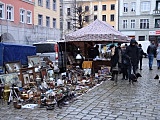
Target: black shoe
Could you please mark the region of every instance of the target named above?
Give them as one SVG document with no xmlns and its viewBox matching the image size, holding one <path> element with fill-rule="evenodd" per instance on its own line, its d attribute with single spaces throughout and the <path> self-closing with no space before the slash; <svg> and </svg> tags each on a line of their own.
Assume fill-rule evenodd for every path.
<svg viewBox="0 0 160 120">
<path fill-rule="evenodd" d="M 153 70 L 151 67 L 149 70 Z"/>
<path fill-rule="evenodd" d="M 112 78 L 109 80 L 114 81 L 114 79 Z"/>
<path fill-rule="evenodd" d="M 142 70 L 142 68 L 139 69 Z"/>
<path fill-rule="evenodd" d="M 123 80 L 125 80 L 125 78 L 120 79 Z"/>
</svg>

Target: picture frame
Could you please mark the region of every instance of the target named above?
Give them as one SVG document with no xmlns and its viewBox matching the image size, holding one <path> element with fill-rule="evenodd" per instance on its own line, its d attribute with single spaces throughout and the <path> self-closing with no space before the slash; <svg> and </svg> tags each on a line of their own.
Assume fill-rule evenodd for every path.
<svg viewBox="0 0 160 120">
<path fill-rule="evenodd" d="M 45 79 L 48 78 L 47 70 L 48 69 L 45 68 L 41 69 L 41 77 L 43 80 L 45 75 Z"/>
<path fill-rule="evenodd" d="M 24 84 L 28 84 L 30 82 L 30 78 L 29 74 L 25 73 L 23 75 Z"/>
<path fill-rule="evenodd" d="M 37 67 L 41 66 L 40 56 L 39 55 L 35 55 L 33 56 L 27 56 L 28 59 L 28 63 L 29 67 Z"/>
<path fill-rule="evenodd" d="M 12 73 L 8 74 L 4 74 L 0 75 L 0 80 L 2 84 L 12 86 L 13 84 L 19 86 L 21 86 L 21 81 L 19 79 L 18 73 Z"/>
<path fill-rule="evenodd" d="M 16 61 L 12 62 L 6 62 L 5 64 L 5 68 L 7 73 L 12 73 L 19 72 L 22 67 L 21 62 L 19 61 Z"/>
</svg>

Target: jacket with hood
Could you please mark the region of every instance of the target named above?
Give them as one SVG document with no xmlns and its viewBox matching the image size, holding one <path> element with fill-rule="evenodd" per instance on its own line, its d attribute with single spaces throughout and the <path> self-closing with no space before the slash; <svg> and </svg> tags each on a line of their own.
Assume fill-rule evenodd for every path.
<svg viewBox="0 0 160 120">
<path fill-rule="evenodd" d="M 133 65 L 137 65 L 139 58 L 138 60 L 139 56 L 139 51 L 138 46 L 132 44 L 135 43 L 136 45 L 136 40 L 132 39 L 131 38 L 130 44 L 126 49 L 126 55 L 128 55 L 131 61 L 132 66 Z"/>
</svg>

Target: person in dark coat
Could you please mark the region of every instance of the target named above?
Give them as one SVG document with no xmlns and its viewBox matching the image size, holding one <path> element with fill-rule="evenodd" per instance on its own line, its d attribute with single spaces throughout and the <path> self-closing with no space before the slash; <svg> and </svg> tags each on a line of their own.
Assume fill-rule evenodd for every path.
<svg viewBox="0 0 160 120">
<path fill-rule="evenodd" d="M 136 40 L 135 39 L 131 39 L 130 44 L 126 49 L 126 55 L 128 55 L 128 57 L 129 57 L 131 61 L 131 65 L 128 70 L 129 79 L 129 83 L 130 81 L 131 83 L 130 76 L 132 72 L 132 70 L 135 75 L 136 73 L 136 72 L 138 60 L 139 54 L 138 56 L 139 51 L 137 46 L 136 45 Z"/>
<path fill-rule="evenodd" d="M 138 64 L 140 64 L 140 70 L 142 70 L 142 63 L 143 55 L 145 55 L 144 50 L 143 52 L 142 45 L 140 44 L 138 45 L 139 53 L 139 60 Z"/>
<path fill-rule="evenodd" d="M 129 76 L 128 73 L 128 69 L 131 65 L 131 63 L 130 59 L 126 54 L 126 46 L 122 46 L 122 68 L 121 66 L 122 70 L 122 80 L 128 80 Z"/>
<path fill-rule="evenodd" d="M 113 73 L 113 68 L 117 67 L 115 66 L 118 65 L 118 53 L 116 53 L 115 49 L 115 45 L 113 44 L 109 46 L 111 47 L 109 48 L 111 51 L 111 70 L 112 76 L 111 80 L 114 80 L 115 75 Z"/>
</svg>

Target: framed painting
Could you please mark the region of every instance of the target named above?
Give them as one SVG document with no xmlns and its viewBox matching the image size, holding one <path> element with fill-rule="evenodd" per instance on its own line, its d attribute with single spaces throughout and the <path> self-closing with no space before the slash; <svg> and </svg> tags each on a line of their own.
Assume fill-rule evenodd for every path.
<svg viewBox="0 0 160 120">
<path fill-rule="evenodd" d="M 1 83 L 7 85 L 12 86 L 13 84 L 19 86 L 21 86 L 20 83 L 21 85 L 21 81 L 19 79 L 18 73 L 11 73 L 9 74 L 4 74 L 0 75 L 0 79 Z"/>
<path fill-rule="evenodd" d="M 21 63 L 19 62 L 21 61 L 16 61 L 14 62 L 9 62 L 5 63 L 5 68 L 7 73 L 12 73 L 19 72 L 22 67 Z"/>
<path fill-rule="evenodd" d="M 40 57 L 37 55 L 33 56 L 28 56 L 28 63 L 29 67 L 37 67 L 41 66 L 41 64 Z"/>
<path fill-rule="evenodd" d="M 29 74 L 26 73 L 24 74 L 23 75 L 24 84 L 28 84 L 30 82 L 30 78 Z"/>
</svg>

